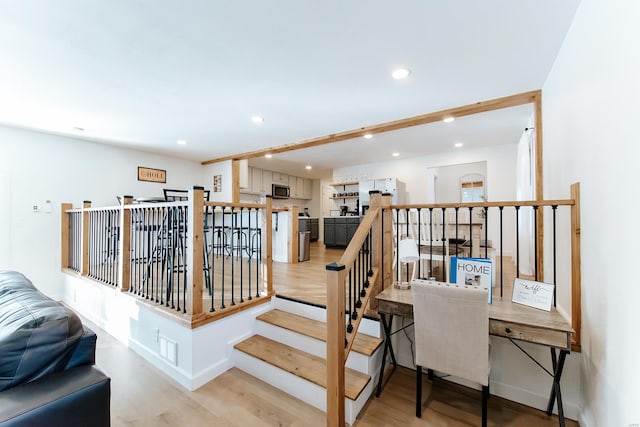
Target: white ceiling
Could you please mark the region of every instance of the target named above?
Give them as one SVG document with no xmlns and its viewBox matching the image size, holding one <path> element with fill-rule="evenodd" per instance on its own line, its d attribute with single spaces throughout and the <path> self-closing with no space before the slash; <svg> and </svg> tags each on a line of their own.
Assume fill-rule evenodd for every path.
<svg viewBox="0 0 640 427">
<path fill-rule="evenodd" d="M 571 22 L 579 0 L 446 0 L 329 0 L 318 2 L 303 0 L 257 1 L 79 0 L 0 0 L 0 123 L 157 152 L 200 161 L 290 143 L 366 126 L 541 88 Z M 524 110 L 516 107 L 508 118 L 497 113 L 483 113 L 484 119 L 468 117 L 450 124 L 460 127 L 460 136 L 447 132 L 455 128 L 429 125 L 377 136 L 373 140 L 337 143 L 329 149 L 311 149 L 305 153 L 277 155 L 284 161 L 317 161 L 317 169 L 379 160 L 374 155 L 386 156 L 395 149 L 403 156 L 422 154 L 421 149 L 443 150 L 458 138 L 469 144 L 512 138 L 513 132 L 522 133 Z M 391 79 L 390 72 L 399 65 L 412 69 L 410 77 L 402 82 Z M 264 116 L 265 122 L 256 126 L 250 119 L 254 115 Z M 479 135 L 474 143 L 469 139 L 470 130 Z M 177 139 L 186 139 L 187 146 L 177 146 Z M 371 150 L 367 144 L 385 148 Z"/>
</svg>

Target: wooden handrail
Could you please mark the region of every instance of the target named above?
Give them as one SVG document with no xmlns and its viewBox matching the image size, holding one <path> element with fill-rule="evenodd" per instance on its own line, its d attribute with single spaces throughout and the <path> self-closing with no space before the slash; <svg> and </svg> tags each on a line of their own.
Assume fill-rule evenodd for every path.
<svg viewBox="0 0 640 427">
<path fill-rule="evenodd" d="M 344 425 L 344 409 L 343 405 L 344 395 L 335 395 L 345 388 L 337 383 L 344 380 L 344 365 L 350 349 L 348 334 L 344 333 L 345 300 L 344 285 L 345 279 L 362 243 L 372 229 L 372 240 L 373 264 L 379 268 L 376 281 L 379 287 L 389 285 L 393 268 L 392 259 L 393 234 L 391 228 L 392 221 L 391 210 L 473 208 L 534 207 L 551 207 L 568 206 L 571 210 L 571 279 L 572 294 L 571 307 L 572 326 L 575 331 L 572 351 L 580 351 L 581 312 L 580 269 L 581 258 L 580 251 L 580 195 L 579 182 L 571 185 L 571 199 L 565 199 L 463 203 L 413 204 L 391 205 L 389 196 L 382 197 L 378 194 L 372 194 L 370 208 L 340 260 L 331 269 L 327 265 L 327 318 L 328 336 L 333 338 L 327 341 L 327 384 L 332 386 L 327 389 L 327 425 Z M 374 296 L 382 290 L 374 286 L 367 296 Z M 540 220 L 538 235 L 542 235 L 543 224 Z M 375 310 L 375 298 L 370 306 Z M 353 336 L 357 330 L 357 324 L 352 332 Z M 342 351 L 346 337 L 346 343 L 345 352 Z M 541 266 L 538 273 L 543 277 Z M 537 209 L 537 213 L 541 214 L 542 209 Z M 542 245 L 538 243 L 538 249 L 542 249 Z M 543 257 L 538 254 L 539 260 Z"/>
<path fill-rule="evenodd" d="M 345 330 L 345 282 L 363 246 L 375 227 L 379 227 L 382 210 L 379 203 L 373 202 L 350 241 L 340 260 L 327 266 L 327 390 L 327 426 L 344 426 L 345 418 L 344 393 L 345 388 L 344 381 L 345 363 L 352 346 L 365 310 L 376 288 L 375 283 L 371 283 L 365 294 L 361 299 L 361 309 L 352 325 L 353 329 L 349 332 Z M 372 264 L 371 269 L 376 272 L 370 277 L 372 281 L 378 281 L 377 266 Z M 352 316 L 353 312 L 347 315 Z M 372 201 L 376 198 L 372 196 Z"/>
<path fill-rule="evenodd" d="M 104 212 L 114 212 L 119 214 L 119 220 L 112 226 L 111 231 L 114 243 L 117 235 L 117 246 L 110 252 L 111 256 L 117 255 L 115 274 L 116 279 L 109 284 L 133 295 L 142 297 L 161 312 L 180 323 L 193 328 L 218 320 L 268 301 L 275 293 L 273 287 L 271 211 L 273 202 L 268 197 L 265 204 L 205 201 L 202 187 L 190 190 L 188 199 L 183 201 L 133 204 L 133 197 L 123 195 L 121 206 L 92 207 L 90 202 L 85 202 L 81 208 L 75 208 L 69 203 L 61 203 L 61 268 L 66 272 L 71 267 L 70 250 L 72 243 L 70 232 L 70 226 L 73 215 L 78 215 L 77 248 L 79 265 L 77 270 L 81 276 L 86 276 L 99 283 L 105 283 L 101 277 L 90 276 L 89 266 L 90 262 L 89 246 L 96 243 L 90 235 L 95 232 L 94 225 L 90 226 L 92 215 Z M 199 224 L 204 224 L 205 206 L 209 213 L 227 212 L 231 209 L 237 211 L 253 209 L 262 211 L 262 224 L 256 224 L 257 229 L 261 229 L 262 239 L 266 243 L 261 245 L 262 253 L 257 256 L 262 258 L 260 272 L 256 271 L 256 281 L 253 296 L 235 305 L 212 311 L 203 307 L 204 277 L 203 269 L 188 267 L 193 266 L 204 265 L 204 239 L 206 230 Z M 184 230 L 184 252 L 186 271 L 184 306 L 180 305 L 179 310 L 147 297 L 140 287 L 136 287 L 132 278 L 133 236 L 135 226 L 137 234 L 157 229 L 158 224 L 136 223 L 137 219 L 141 211 L 152 213 L 167 210 L 177 209 L 186 214 Z M 136 274 L 138 280 L 150 271 L 148 267 L 140 267 Z M 278 210 L 292 211 L 287 207 Z"/>
<path fill-rule="evenodd" d="M 576 202 L 572 199 L 560 199 L 558 200 L 521 201 L 508 201 L 486 202 L 453 203 L 423 204 L 413 204 L 391 205 L 391 208 L 396 209 L 415 209 L 419 208 L 424 209 L 460 208 L 491 207 L 513 207 L 517 206 L 521 207 L 528 206 L 535 206 L 539 207 L 546 206 L 573 206 Z"/>
</svg>

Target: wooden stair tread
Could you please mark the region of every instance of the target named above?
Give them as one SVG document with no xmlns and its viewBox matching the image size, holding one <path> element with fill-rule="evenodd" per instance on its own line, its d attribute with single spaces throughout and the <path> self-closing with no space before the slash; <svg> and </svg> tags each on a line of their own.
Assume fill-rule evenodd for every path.
<svg viewBox="0 0 640 427">
<path fill-rule="evenodd" d="M 259 335 L 255 335 L 235 345 L 234 348 L 254 357 L 307 380 L 319 386 L 326 388 L 326 360 L 305 352 Z M 345 367 L 345 397 L 355 401 L 371 379 L 369 375 Z"/>
<path fill-rule="evenodd" d="M 277 309 L 274 309 L 258 316 L 257 319 L 274 325 L 292 331 L 326 342 L 327 331 L 325 323 Z M 358 333 L 353 343 L 352 350 L 370 357 L 378 348 L 382 344 L 383 339 L 370 336 L 362 333 Z"/>
</svg>

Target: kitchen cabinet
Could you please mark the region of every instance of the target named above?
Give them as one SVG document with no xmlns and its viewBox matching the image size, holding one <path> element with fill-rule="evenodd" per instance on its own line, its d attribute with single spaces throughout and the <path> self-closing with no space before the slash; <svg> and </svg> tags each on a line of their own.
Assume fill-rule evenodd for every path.
<svg viewBox="0 0 640 427">
<path fill-rule="evenodd" d="M 272 184 L 287 185 L 290 189 L 290 198 L 305 200 L 312 200 L 312 180 L 300 177 L 288 175 L 282 173 L 274 172 L 254 167 L 247 167 L 248 178 L 246 187 L 241 188 L 241 193 L 258 195 L 263 194 L 268 195 L 272 195 Z"/>
<path fill-rule="evenodd" d="M 319 219 L 317 218 L 311 218 L 310 221 L 310 227 L 311 235 L 310 239 L 313 243 L 319 240 Z"/>
<path fill-rule="evenodd" d="M 250 167 L 251 184 L 250 189 L 252 193 L 256 193 L 260 194 L 266 191 L 263 185 L 263 172 L 261 169 Z"/>
<path fill-rule="evenodd" d="M 299 194 L 298 185 L 298 178 L 294 176 L 288 176 L 288 183 L 290 191 L 290 198 L 301 198 Z"/>
<path fill-rule="evenodd" d="M 319 237 L 319 222 L 318 218 L 300 217 L 299 220 L 299 232 L 305 232 L 310 231 L 310 241 L 318 241 Z"/>
<path fill-rule="evenodd" d="M 272 176 L 272 171 L 262 170 L 262 185 L 264 189 L 265 195 L 272 195 L 272 183 L 273 185 Z"/>
<path fill-rule="evenodd" d="M 312 199 L 312 192 L 313 188 L 312 187 L 312 180 L 308 179 L 303 179 L 303 198 L 306 199 Z"/>
<path fill-rule="evenodd" d="M 332 247 L 346 247 L 355 233 L 359 225 L 360 219 L 359 217 L 348 217 L 328 217 L 324 218 L 324 240 L 325 246 Z"/>
<path fill-rule="evenodd" d="M 275 183 L 280 184 L 289 185 L 289 176 L 285 174 L 277 172 L 271 172 L 272 178 L 272 182 Z"/>
</svg>

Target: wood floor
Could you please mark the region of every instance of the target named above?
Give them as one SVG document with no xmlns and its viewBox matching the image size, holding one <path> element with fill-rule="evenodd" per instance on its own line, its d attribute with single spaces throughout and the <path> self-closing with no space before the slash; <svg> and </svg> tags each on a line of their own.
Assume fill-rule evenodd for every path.
<svg viewBox="0 0 640 427">
<path fill-rule="evenodd" d="M 189 392 L 98 327 L 84 320 L 98 335 L 97 366 L 111 377 L 111 426 L 116 427 L 143 426 L 322 426 L 326 425 L 324 413 L 237 369 L 231 369 L 194 392 Z M 415 418 L 414 393 L 414 371 L 399 367 L 386 385 L 380 398 L 372 397 L 354 425 L 359 427 L 370 426 L 467 426 L 480 425 L 481 399 L 480 392 L 438 381 L 432 385 L 423 375 L 423 414 L 421 419 Z M 557 417 L 547 417 L 543 412 L 492 396 L 489 401 L 489 426 L 530 426 L 541 427 L 558 425 Z M 567 420 L 567 426 L 578 426 L 575 422 Z"/>
<path fill-rule="evenodd" d="M 95 325 L 86 323 L 98 333 L 97 365 L 112 378 L 111 426 L 304 426 L 326 426 L 325 413 L 235 368 L 231 369 L 194 392 L 189 392 Z M 415 375 L 413 370 L 398 368 L 388 381 L 380 398 L 372 397 L 354 425 L 359 426 L 467 426 L 480 425 L 481 401 L 480 392 L 442 381 L 431 382 L 423 375 L 423 414 L 421 419 L 415 418 Z M 321 304 L 326 304 L 326 276 L 325 265 L 339 259 L 343 251 L 332 249 L 325 250 L 322 244 L 311 244 L 311 261 L 295 264 L 274 263 L 274 286 L 277 294 Z M 549 417 L 543 412 L 493 396 L 489 400 L 489 426 L 530 426 L 541 427 L 558 425 L 557 416 Z M 578 426 L 575 422 L 567 420 L 567 426 Z"/>
</svg>

